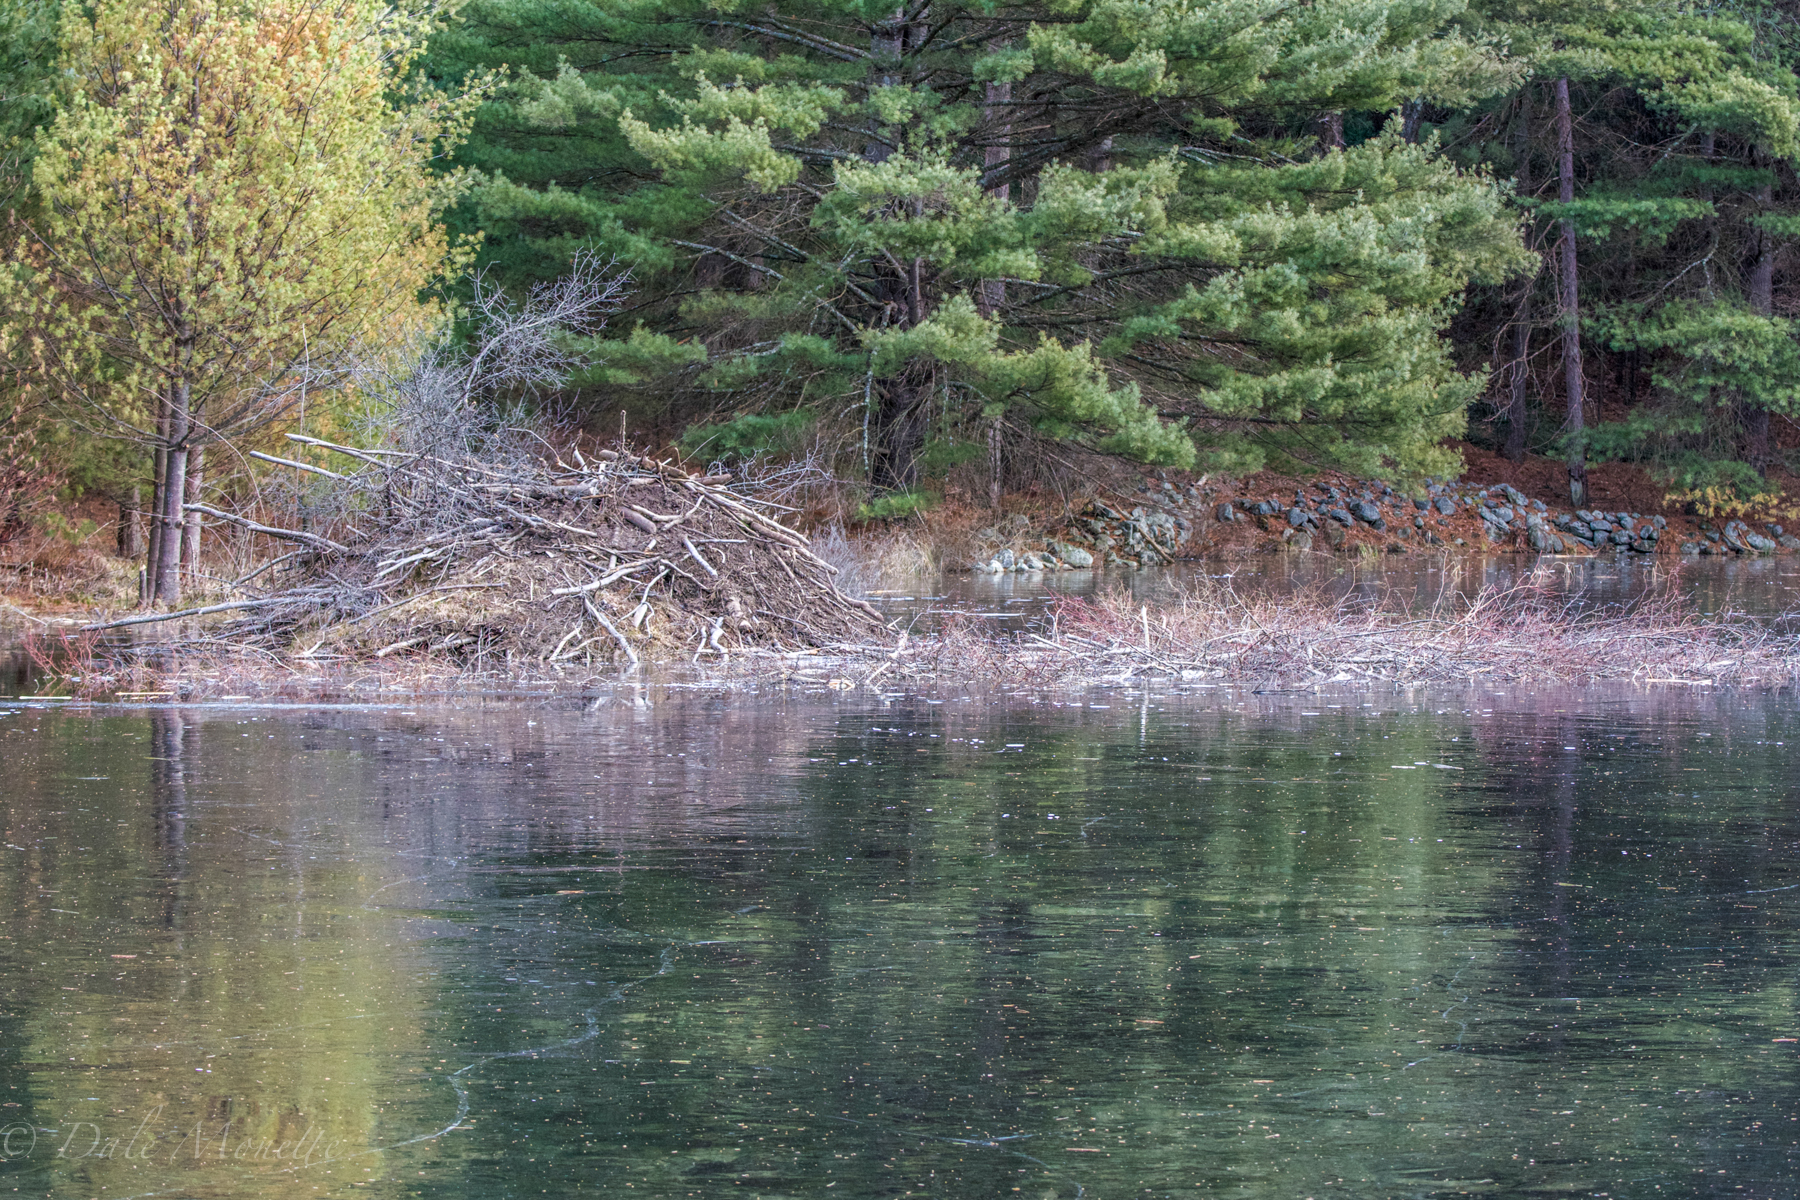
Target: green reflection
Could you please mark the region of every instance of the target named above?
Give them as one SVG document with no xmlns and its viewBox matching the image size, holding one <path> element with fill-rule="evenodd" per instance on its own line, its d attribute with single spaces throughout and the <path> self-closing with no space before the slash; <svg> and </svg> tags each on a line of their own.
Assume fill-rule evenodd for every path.
<svg viewBox="0 0 1800 1200">
<path fill-rule="evenodd" d="M 10 755 L 5 839 L 16 846 L 0 880 L 13 919 L 6 945 L 7 1079 L 11 1132 L 6 1172 L 51 1196 L 196 1195 L 314 1196 L 347 1180 L 372 1181 L 384 1173 L 382 1106 L 398 1062 L 417 1044 L 422 994 L 394 950 L 392 922 L 362 908 L 366 896 L 394 878 L 400 860 L 370 850 L 365 781 L 358 763 L 317 761 L 296 772 L 244 751 L 241 726 L 155 712 L 147 718 L 49 721 L 24 759 Z"/>
<path fill-rule="evenodd" d="M 77 717 L 0 729 L 0 747 L 31 746 L 32 799 L 9 815 L 8 895 L 40 932 L 56 907 L 103 909 L 148 948 L 104 1004 L 95 998 L 117 934 L 43 951 L 35 973 L 12 973 L 4 1036 L 43 1069 L 10 1073 L 50 1125 L 91 1095 L 122 1111 L 167 1094 L 188 1122 L 210 1096 L 269 1098 L 372 1154 L 330 1170 L 154 1166 L 156 1182 L 246 1195 L 302 1186 L 337 1195 L 1026 1196 L 1775 1195 L 1786 1190 L 1797 1142 L 1792 934 L 1800 886 L 1785 762 L 1795 723 L 1779 700 L 1468 696 L 1454 704 L 1417 698 L 1098 699 L 1111 706 L 740 703 L 660 696 L 653 708 L 299 719 L 186 727 L 180 756 L 148 753 L 157 727 Z M 230 1084 L 194 1086 L 202 1052 L 146 1047 L 198 1010 L 230 1044 Z M 122 762 L 178 758 L 187 774 L 110 801 L 72 799 L 69 773 L 126 775 Z M 150 1175 L 56 1163 L 64 1193 L 133 1194 Z M 464 1096 L 469 1118 L 442 1139 L 398 1144 L 450 1124 Z"/>
</svg>

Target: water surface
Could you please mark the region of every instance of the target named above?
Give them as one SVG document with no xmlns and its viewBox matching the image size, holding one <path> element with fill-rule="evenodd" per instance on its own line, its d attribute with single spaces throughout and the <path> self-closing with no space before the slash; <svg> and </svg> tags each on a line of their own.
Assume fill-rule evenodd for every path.
<svg viewBox="0 0 1800 1200">
<path fill-rule="evenodd" d="M 1800 1029 L 1795 987 L 1800 827 L 1788 764 L 1798 728 L 1789 696 L 1616 691 L 1257 696 L 1203 691 L 1094 693 L 1075 699 L 646 692 L 580 707 L 76 709 L 0 703 L 0 888 L 11 916 L 0 946 L 0 1184 L 49 1197 L 202 1196 L 1114 1197 L 1791 1196 L 1800 1126 Z"/>
<path fill-rule="evenodd" d="M 1303 590 L 1329 600 L 1346 600 L 1404 608 L 1425 608 L 1482 592 L 1530 589 L 1548 601 L 1571 604 L 1576 610 L 1617 609 L 1654 597 L 1707 616 L 1737 614 L 1766 619 L 1789 617 L 1800 607 L 1800 560 L 1785 557 L 1688 559 L 1611 553 L 1588 557 L 1566 556 L 1417 554 L 1363 557 L 1322 553 L 1269 553 L 1225 561 L 1193 560 L 1158 568 L 988 574 L 966 573 L 892 581 L 869 599 L 916 630 L 933 630 L 950 613 L 973 615 L 1007 629 L 1020 629 L 1040 620 L 1058 597 L 1119 590 L 1146 604 L 1166 603 L 1193 589 L 1227 588 L 1243 597 L 1286 596 Z"/>
</svg>

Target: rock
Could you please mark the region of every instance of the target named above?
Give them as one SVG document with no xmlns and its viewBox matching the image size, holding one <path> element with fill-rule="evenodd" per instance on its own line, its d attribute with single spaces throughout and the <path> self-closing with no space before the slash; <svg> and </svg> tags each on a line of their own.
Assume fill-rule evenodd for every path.
<svg viewBox="0 0 1800 1200">
<path fill-rule="evenodd" d="M 1226 502 L 1216 506 L 1214 513 L 1215 520 L 1221 523 L 1230 523 L 1236 520 L 1237 514 L 1230 503 Z"/>
<path fill-rule="evenodd" d="M 1732 521 L 1727 524 L 1722 534 L 1723 541 L 1726 545 L 1735 550 L 1746 553 L 1751 552 L 1751 548 L 1743 539 L 1742 522 Z"/>
<path fill-rule="evenodd" d="M 1327 510 L 1325 515 L 1331 520 L 1347 528 L 1354 523 L 1354 519 L 1348 510 L 1340 507 L 1335 507 Z M 1334 540 L 1333 545 L 1340 544 Z"/>
<path fill-rule="evenodd" d="M 981 569 L 986 573 L 998 575 L 1006 572 L 1006 567 L 1002 566 L 998 559 L 993 559 L 988 562 Z"/>
<path fill-rule="evenodd" d="M 1302 509 L 1297 507 L 1288 509 L 1287 518 L 1289 525 L 1297 529 L 1304 527 L 1313 519 L 1309 513 Z"/>
<path fill-rule="evenodd" d="M 1296 529 L 1288 540 L 1287 545 L 1291 548 L 1298 551 L 1306 551 L 1311 550 L 1313 543 L 1313 536 L 1307 529 Z"/>
<path fill-rule="evenodd" d="M 1453 516 L 1456 511 L 1456 503 L 1451 497 L 1440 495 L 1433 501 L 1433 505 L 1438 513 L 1444 516 Z"/>
<path fill-rule="evenodd" d="M 1013 551 L 1009 549 L 1003 549 L 995 554 L 993 561 L 999 564 L 1000 571 L 1012 570 L 1016 560 Z"/>
<path fill-rule="evenodd" d="M 1274 501 L 1263 500 L 1256 503 L 1250 510 L 1254 515 L 1265 517 L 1274 516 L 1282 510 Z"/>
<path fill-rule="evenodd" d="M 1349 510 L 1354 517 L 1370 525 L 1379 525 L 1383 519 L 1380 509 L 1370 502 L 1364 500 L 1355 502 L 1349 506 Z"/>
<path fill-rule="evenodd" d="M 1627 530 L 1614 528 L 1609 536 L 1610 543 L 1620 546 L 1626 546 L 1630 545 L 1633 539 Z"/>
<path fill-rule="evenodd" d="M 1415 497 L 1412 501 L 1413 506 L 1416 510 L 1421 512 L 1429 510 L 1431 504 L 1428 499 Z"/>
<path fill-rule="evenodd" d="M 1323 531 L 1330 547 L 1334 549 L 1341 548 L 1347 540 L 1346 528 L 1349 523 L 1348 519 L 1339 524 L 1335 521 L 1323 527 Z M 1348 517 L 1347 513 L 1343 516 Z"/>
<path fill-rule="evenodd" d="M 1679 548 L 1679 552 L 1683 555 L 1699 555 L 1702 551 L 1702 546 L 1693 542 L 1683 542 Z"/>
<path fill-rule="evenodd" d="M 1496 506 L 1495 508 L 1486 511 L 1491 511 L 1493 518 L 1504 524 L 1509 524 L 1514 519 L 1515 515 L 1513 509 L 1505 506 Z"/>
<path fill-rule="evenodd" d="M 1403 554 L 1407 553 L 1406 547 L 1397 542 L 1389 544 L 1386 548 L 1386 553 L 1393 555 Z"/>
<path fill-rule="evenodd" d="M 1500 490 L 1504 496 L 1513 506 L 1521 508 L 1529 506 L 1529 502 L 1526 497 L 1510 484 L 1502 484 Z"/>
<path fill-rule="evenodd" d="M 1087 550 L 1077 547 L 1064 545 L 1059 547 L 1059 557 L 1070 567 L 1074 569 L 1090 569 L 1094 563 L 1094 555 Z"/>
<path fill-rule="evenodd" d="M 1800 549 L 1800 539 L 1790 534 L 1784 534 L 1777 539 L 1780 545 L 1791 550 Z"/>
<path fill-rule="evenodd" d="M 1771 523 L 1766 526 L 1766 530 L 1769 536 L 1779 541 L 1784 536 L 1785 532 L 1784 528 L 1780 525 Z"/>
<path fill-rule="evenodd" d="M 1753 550 L 1759 553 L 1772 553 L 1778 548 L 1776 542 L 1759 534 L 1746 532 L 1742 536 L 1744 542 Z"/>
<path fill-rule="evenodd" d="M 1023 571 L 1042 571 L 1046 565 L 1041 557 L 1036 552 L 1027 552 L 1018 558 L 1015 570 Z"/>
<path fill-rule="evenodd" d="M 1654 554 L 1656 547 L 1654 541 L 1644 538 L 1638 538 L 1630 542 L 1630 549 L 1638 553 L 1647 554 Z"/>
<path fill-rule="evenodd" d="M 1541 524 L 1532 524 L 1527 526 L 1526 535 L 1527 546 L 1535 552 L 1542 553 L 1549 552 L 1551 536 Z"/>
</svg>

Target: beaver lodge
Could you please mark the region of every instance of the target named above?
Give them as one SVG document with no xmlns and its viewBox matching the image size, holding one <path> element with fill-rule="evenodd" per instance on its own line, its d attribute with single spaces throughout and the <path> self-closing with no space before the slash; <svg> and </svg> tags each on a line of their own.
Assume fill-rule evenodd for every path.
<svg viewBox="0 0 1800 1200">
<path fill-rule="evenodd" d="M 644 658 L 726 658 L 735 651 L 785 652 L 889 640 L 879 612 L 835 586 L 837 568 L 813 554 L 806 536 L 781 522 L 782 506 L 730 489 L 730 475 L 695 476 L 670 462 L 617 451 L 497 464 L 466 456 L 367 450 L 289 434 L 346 461 L 344 472 L 259 453 L 264 461 L 328 478 L 343 514 L 331 535 L 267 525 L 208 506 L 190 506 L 211 517 L 299 547 L 238 584 L 256 591 L 244 599 L 166 614 L 148 614 L 89 628 L 102 629 L 222 612 L 235 613 L 212 637 L 300 661 L 435 656 L 465 670 L 483 671 L 525 664 L 634 665 Z"/>
</svg>

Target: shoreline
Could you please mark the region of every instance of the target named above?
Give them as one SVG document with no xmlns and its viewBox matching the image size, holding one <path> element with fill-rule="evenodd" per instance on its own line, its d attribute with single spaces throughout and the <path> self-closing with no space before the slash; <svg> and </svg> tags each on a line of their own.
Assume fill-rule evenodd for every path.
<svg viewBox="0 0 1800 1200">
<path fill-rule="evenodd" d="M 21 644 L 37 668 L 38 692 L 58 691 L 63 699 L 325 703 L 473 698 L 537 701 L 588 697 L 626 685 L 731 690 L 780 684 L 840 691 L 921 692 L 949 685 L 1020 688 L 1046 693 L 1160 680 L 1177 684 L 1274 689 L 1454 687 L 1475 684 L 1575 687 L 1614 683 L 1651 686 L 1784 687 L 1800 683 L 1800 632 L 1742 616 L 1703 617 L 1667 593 L 1609 609 L 1587 610 L 1528 585 L 1440 595 L 1427 607 L 1406 608 L 1325 596 L 1316 589 L 1247 598 L 1222 585 L 1203 582 L 1178 591 L 1166 603 L 1137 602 L 1121 591 L 1056 600 L 1039 628 L 1006 632 L 955 613 L 933 634 L 788 651 L 748 647 L 711 662 L 664 658 L 629 665 L 520 662 L 510 671 L 471 671 L 445 656 L 313 661 L 195 633 L 177 640 L 108 643 L 91 634 L 36 633 Z"/>
</svg>

